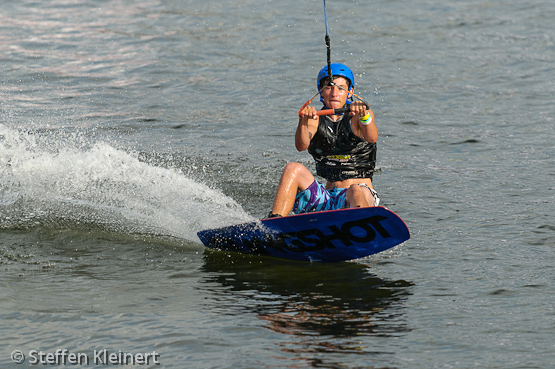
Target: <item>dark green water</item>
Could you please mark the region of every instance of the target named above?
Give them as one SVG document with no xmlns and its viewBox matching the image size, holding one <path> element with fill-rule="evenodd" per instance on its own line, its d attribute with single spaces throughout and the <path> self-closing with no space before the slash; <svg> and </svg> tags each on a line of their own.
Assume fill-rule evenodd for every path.
<svg viewBox="0 0 555 369">
<path fill-rule="evenodd" d="M 331 265 L 299 263 L 206 252 L 195 233 L 202 229 L 261 217 L 268 213 L 283 165 L 289 161 L 311 162 L 307 153 L 295 153 L 293 139 L 298 108 L 314 94 L 316 73 L 326 61 L 321 1 L 119 1 L 51 1 L 5 2 L 0 13 L 0 234 L 0 367 L 5 368 L 33 367 L 33 357 L 62 350 L 88 356 L 92 367 L 95 352 L 158 353 L 160 365 L 125 365 L 129 367 L 196 368 L 547 368 L 553 364 L 555 227 L 554 100 L 555 6 L 552 2 L 482 1 L 327 1 L 333 61 L 349 64 L 356 74 L 356 92 L 369 100 L 380 131 L 377 174 L 374 183 L 384 204 L 403 218 L 413 234 L 407 243 L 369 259 Z M 11 355 L 17 349 L 27 357 L 23 364 L 14 364 Z"/>
</svg>

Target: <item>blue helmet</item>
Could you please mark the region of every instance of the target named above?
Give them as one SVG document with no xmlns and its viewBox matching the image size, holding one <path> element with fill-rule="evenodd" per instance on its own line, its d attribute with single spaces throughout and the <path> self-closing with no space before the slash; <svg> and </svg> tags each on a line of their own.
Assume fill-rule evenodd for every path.
<svg viewBox="0 0 555 369">
<path fill-rule="evenodd" d="M 352 72 L 348 67 L 343 64 L 339 63 L 332 63 L 331 68 L 332 76 L 340 76 L 346 78 L 349 82 L 349 88 L 354 88 L 354 76 Z M 317 90 L 320 90 L 322 88 L 320 85 L 322 79 L 328 77 L 328 66 L 325 66 L 319 71 L 317 79 Z"/>
<path fill-rule="evenodd" d="M 354 76 L 352 72 L 346 65 L 339 63 L 333 63 L 329 66 L 331 66 L 332 77 L 335 76 L 340 76 L 346 78 L 349 82 L 349 89 L 354 88 Z M 317 82 L 317 90 L 321 90 L 322 87 L 320 86 L 322 79 L 328 77 L 328 66 L 324 66 L 318 73 Z M 324 102 L 322 95 L 320 93 L 320 101 Z M 346 105 L 350 104 L 352 102 L 347 99 Z"/>
</svg>

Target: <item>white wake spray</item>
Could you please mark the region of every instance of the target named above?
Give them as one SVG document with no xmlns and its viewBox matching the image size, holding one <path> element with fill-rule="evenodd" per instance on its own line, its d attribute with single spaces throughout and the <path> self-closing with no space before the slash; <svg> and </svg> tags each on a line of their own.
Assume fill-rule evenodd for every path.
<svg viewBox="0 0 555 369">
<path fill-rule="evenodd" d="M 106 143 L 94 143 L 84 147 L 68 145 L 66 138 L 62 144 L 50 136 L 46 140 L 37 132 L 24 132 L 0 125 L 0 227 L 5 229 L 37 226 L 58 227 L 98 228 L 112 232 L 163 236 L 197 242 L 196 232 L 203 229 L 224 226 L 253 219 L 235 201 L 222 193 L 187 177 L 179 171 L 154 166 L 140 161 L 136 156 L 113 147 Z"/>
</svg>

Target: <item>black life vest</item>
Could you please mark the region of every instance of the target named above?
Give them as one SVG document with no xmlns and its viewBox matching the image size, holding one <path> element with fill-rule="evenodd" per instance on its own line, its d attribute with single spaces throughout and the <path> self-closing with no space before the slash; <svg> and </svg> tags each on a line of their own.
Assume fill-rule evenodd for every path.
<svg viewBox="0 0 555 369">
<path fill-rule="evenodd" d="M 332 182 L 340 181 L 353 178 L 368 178 L 372 179 L 376 161 L 376 144 L 368 142 L 362 138 L 355 135 L 352 130 L 351 125 L 351 118 L 349 114 L 344 114 L 343 118 L 336 122 L 327 116 L 320 116 L 317 132 L 312 139 L 308 148 L 308 152 L 312 155 L 316 162 L 316 170 L 318 175 Z"/>
</svg>

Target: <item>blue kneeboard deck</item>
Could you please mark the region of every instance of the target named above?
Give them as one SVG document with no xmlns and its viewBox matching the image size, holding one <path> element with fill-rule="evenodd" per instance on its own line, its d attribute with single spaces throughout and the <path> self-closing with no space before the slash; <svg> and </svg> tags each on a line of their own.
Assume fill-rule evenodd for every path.
<svg viewBox="0 0 555 369">
<path fill-rule="evenodd" d="M 204 245 L 215 250 L 233 251 L 248 254 L 272 256 L 291 260 L 304 261 L 339 262 L 363 257 L 378 253 L 393 247 L 409 239 L 410 235 L 408 228 L 401 218 L 391 211 L 383 207 L 369 207 L 315 212 L 268 219 L 198 232 L 198 236 Z"/>
</svg>

